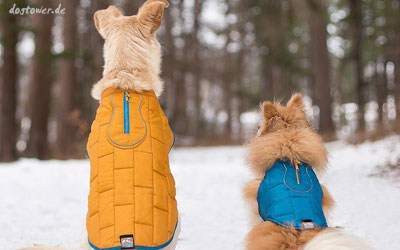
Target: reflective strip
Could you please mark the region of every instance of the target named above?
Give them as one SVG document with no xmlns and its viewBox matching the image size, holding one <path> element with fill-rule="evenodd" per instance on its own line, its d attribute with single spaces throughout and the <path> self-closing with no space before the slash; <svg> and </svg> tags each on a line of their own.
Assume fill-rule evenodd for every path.
<svg viewBox="0 0 400 250">
<path fill-rule="evenodd" d="M 142 137 L 136 141 L 130 144 L 122 144 L 115 141 L 110 135 L 110 128 L 112 124 L 113 119 L 115 110 L 115 106 L 113 102 L 113 100 L 114 94 L 113 94 L 110 99 L 110 103 L 111 103 L 113 109 L 108 126 L 108 137 L 112 143 L 116 145 L 116 146 L 125 147 L 132 147 L 142 142 L 146 136 L 147 134 L 147 126 L 145 121 L 143 117 L 141 112 L 141 108 L 143 103 L 143 95 L 139 95 L 141 96 L 140 104 L 139 102 L 138 108 L 138 112 L 144 127 L 144 133 Z"/>
<path fill-rule="evenodd" d="M 127 100 L 127 96 L 125 91 L 124 94 L 124 99 L 123 97 L 124 105 L 124 134 L 129 134 L 130 132 L 130 126 L 129 109 L 129 100 Z"/>
</svg>

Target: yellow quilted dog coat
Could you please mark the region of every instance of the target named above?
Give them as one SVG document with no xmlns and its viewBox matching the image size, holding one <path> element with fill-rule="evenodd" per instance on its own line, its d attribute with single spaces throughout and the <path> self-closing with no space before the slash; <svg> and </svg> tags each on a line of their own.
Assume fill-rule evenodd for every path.
<svg viewBox="0 0 400 250">
<path fill-rule="evenodd" d="M 154 250 L 166 247 L 173 239 L 177 224 L 178 218 L 177 204 L 175 198 L 175 182 L 170 171 L 168 154 L 174 143 L 174 137 L 167 120 L 153 91 L 139 93 L 117 89 L 107 89 L 102 96 L 95 120 L 92 125 L 87 147 L 91 167 L 90 180 L 90 190 L 88 202 L 87 227 L 89 242 L 92 248 L 112 250 L 125 249 L 143 249 Z"/>
</svg>

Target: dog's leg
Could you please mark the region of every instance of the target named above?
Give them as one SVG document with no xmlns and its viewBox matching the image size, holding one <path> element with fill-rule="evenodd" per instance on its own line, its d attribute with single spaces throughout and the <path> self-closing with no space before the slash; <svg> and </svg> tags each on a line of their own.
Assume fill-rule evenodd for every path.
<svg viewBox="0 0 400 250">
<path fill-rule="evenodd" d="M 321 184 L 321 187 L 323 191 L 323 195 L 322 202 L 323 211 L 326 217 L 328 217 L 331 210 L 334 206 L 334 202 L 335 203 L 331 195 L 325 186 Z"/>
<path fill-rule="evenodd" d="M 258 190 L 262 179 L 256 179 L 251 181 L 244 187 L 243 192 L 243 196 L 245 200 L 249 206 L 250 218 L 249 222 L 251 226 L 254 226 L 259 224 L 263 222 L 262 218 L 260 217 L 258 209 L 257 196 Z"/>
</svg>

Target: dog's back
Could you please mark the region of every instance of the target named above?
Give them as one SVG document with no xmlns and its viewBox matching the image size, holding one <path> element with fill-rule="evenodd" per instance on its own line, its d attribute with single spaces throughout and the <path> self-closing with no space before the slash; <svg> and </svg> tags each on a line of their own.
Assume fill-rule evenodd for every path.
<svg viewBox="0 0 400 250">
<path fill-rule="evenodd" d="M 173 144 L 174 138 L 172 131 L 153 91 L 140 93 L 111 88 L 104 92 L 95 120 L 92 126 L 87 148 L 91 166 L 90 188 L 87 221 L 88 237 L 91 245 L 99 249 L 105 249 L 127 245 L 134 247 L 140 247 L 155 248 L 168 245 L 174 235 L 177 224 L 178 214 L 175 196 L 175 183 L 169 168 L 168 154 Z"/>
<path fill-rule="evenodd" d="M 362 241 L 337 230 L 329 228 L 324 229 L 327 225 L 324 217 L 333 206 L 334 202 L 326 188 L 320 185 L 316 176 L 312 182 L 319 185 L 308 185 L 304 190 L 301 185 L 308 177 L 296 163 L 304 163 L 318 173 L 324 172 L 327 164 L 327 152 L 320 136 L 312 129 L 307 120 L 301 95 L 297 94 L 292 97 L 285 107 L 278 103 L 264 102 L 262 120 L 258 134 L 249 144 L 248 163 L 251 169 L 256 174 L 256 179 L 250 182 L 244 189 L 244 197 L 251 206 L 252 210 L 251 215 L 254 224 L 246 239 L 246 250 L 309 250 L 338 249 L 349 250 L 368 249 Z M 258 198 L 260 187 L 266 187 L 273 189 L 281 187 L 285 190 L 284 195 L 279 194 L 273 197 L 267 197 L 266 202 Z M 278 176 L 267 175 L 275 165 L 281 161 L 290 163 L 284 172 Z M 308 197 L 300 193 L 310 191 L 315 188 L 315 192 Z M 293 202 L 292 197 L 303 200 L 300 202 Z M 286 191 L 291 194 L 286 196 Z M 273 185 L 265 185 L 266 182 Z M 299 195 L 294 194 L 300 191 Z"/>
</svg>

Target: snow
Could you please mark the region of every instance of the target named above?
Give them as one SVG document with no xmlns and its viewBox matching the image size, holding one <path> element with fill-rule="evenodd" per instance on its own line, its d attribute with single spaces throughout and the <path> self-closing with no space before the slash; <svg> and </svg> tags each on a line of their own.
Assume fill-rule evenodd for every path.
<svg viewBox="0 0 400 250">
<path fill-rule="evenodd" d="M 68 247 L 79 247 L 84 237 L 84 224 L 88 190 L 89 164 L 87 160 L 73 161 L 43 161 L 24 159 L 10 164 L 0 164 L 0 250 L 11 250 L 34 245 L 46 245 Z M 177 183 L 177 197 L 182 224 L 182 229 L 177 250 L 200 250 L 243 249 L 243 241 L 248 230 L 247 211 L 241 196 L 242 186 L 252 177 L 244 163 L 246 151 L 245 147 L 213 147 L 211 148 L 190 148 L 174 149 L 171 153 L 171 167 Z M 357 146 L 349 145 L 342 142 L 334 142 L 327 145 L 330 155 L 329 171 L 319 179 L 328 187 L 337 203 L 330 220 L 331 226 L 337 226 L 361 237 L 378 249 L 400 249 L 399 232 L 400 202 L 400 186 L 394 179 L 375 176 L 378 167 L 400 156 L 400 137 L 393 136 L 376 142 L 361 144 Z"/>
</svg>

